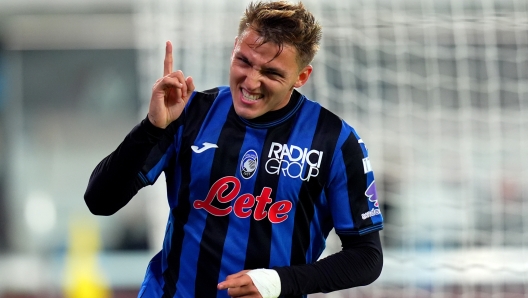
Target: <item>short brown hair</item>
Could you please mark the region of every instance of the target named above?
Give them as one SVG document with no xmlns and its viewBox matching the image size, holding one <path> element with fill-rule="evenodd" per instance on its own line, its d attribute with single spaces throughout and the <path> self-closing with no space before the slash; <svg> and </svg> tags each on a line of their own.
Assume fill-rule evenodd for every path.
<svg viewBox="0 0 528 298">
<path fill-rule="evenodd" d="M 322 36 L 322 30 L 320 25 L 315 19 L 313 15 L 304 7 L 303 3 L 293 4 L 286 1 L 280 1 L 266 2 L 260 1 L 250 3 L 240 21 L 239 26 L 238 35 L 241 36 L 246 29 L 253 29 L 262 38 L 260 45 L 269 42 L 273 42 L 279 46 L 278 56 L 282 51 L 284 44 L 291 45 L 297 50 L 298 56 L 298 64 L 302 68 L 310 63 L 313 59 L 319 48 L 319 44 Z"/>
</svg>

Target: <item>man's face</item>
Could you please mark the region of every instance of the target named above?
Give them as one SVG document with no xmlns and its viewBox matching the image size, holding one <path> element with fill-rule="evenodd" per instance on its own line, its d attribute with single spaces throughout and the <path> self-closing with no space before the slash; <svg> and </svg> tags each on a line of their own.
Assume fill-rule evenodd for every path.
<svg viewBox="0 0 528 298">
<path fill-rule="evenodd" d="M 236 41 L 231 60 L 230 73 L 230 87 L 232 94 L 234 107 L 237 114 L 245 119 L 252 119 L 271 111 L 277 110 L 285 106 L 288 102 L 294 87 L 297 88 L 303 85 L 308 79 L 312 70 L 312 66 L 307 66 L 300 70 L 297 61 L 297 52 L 293 46 L 285 44 L 279 56 L 275 57 L 279 50 L 278 44 L 270 43 L 259 44 L 259 35 L 253 30 L 247 29 Z"/>
</svg>

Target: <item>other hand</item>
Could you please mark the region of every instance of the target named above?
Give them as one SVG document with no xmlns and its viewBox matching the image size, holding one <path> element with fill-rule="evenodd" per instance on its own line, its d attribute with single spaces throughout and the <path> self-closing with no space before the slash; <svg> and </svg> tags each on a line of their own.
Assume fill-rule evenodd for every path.
<svg viewBox="0 0 528 298">
<path fill-rule="evenodd" d="M 218 284 L 218 290 L 227 290 L 229 296 L 236 298 L 263 298 L 255 286 L 250 276 L 246 274 L 249 270 L 244 270 L 237 273 L 227 276 L 225 281 Z"/>
</svg>

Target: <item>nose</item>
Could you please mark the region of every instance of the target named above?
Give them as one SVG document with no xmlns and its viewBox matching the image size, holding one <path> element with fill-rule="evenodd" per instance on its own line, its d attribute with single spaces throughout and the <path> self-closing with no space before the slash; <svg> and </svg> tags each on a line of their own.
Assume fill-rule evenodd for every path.
<svg viewBox="0 0 528 298">
<path fill-rule="evenodd" d="M 254 90 L 260 87 L 261 83 L 261 75 L 259 71 L 253 68 L 251 68 L 248 72 L 245 79 L 245 87 L 249 90 Z"/>
</svg>

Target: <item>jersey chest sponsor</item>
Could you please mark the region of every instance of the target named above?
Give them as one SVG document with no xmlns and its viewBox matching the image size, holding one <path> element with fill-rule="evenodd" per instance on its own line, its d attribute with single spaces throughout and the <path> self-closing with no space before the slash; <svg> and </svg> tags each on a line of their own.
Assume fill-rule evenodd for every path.
<svg viewBox="0 0 528 298">
<path fill-rule="evenodd" d="M 281 175 L 296 179 L 298 178 L 304 181 L 308 181 L 313 177 L 318 177 L 323 156 L 323 151 L 311 150 L 294 145 L 282 144 L 273 142 L 267 156 L 268 159 L 265 164 L 265 169 L 268 174 L 277 175 Z"/>
<path fill-rule="evenodd" d="M 280 223 L 284 221 L 288 218 L 288 214 L 292 208 L 292 202 L 285 200 L 274 202 L 270 196 L 273 190 L 267 186 L 262 189 L 261 194 L 256 197 L 248 193 L 240 195 L 241 183 L 238 178 L 231 176 L 226 176 L 216 181 L 211 187 L 205 199 L 194 201 L 193 206 L 196 209 L 202 209 L 215 216 L 225 216 L 234 213 L 237 217 L 246 218 L 250 216 L 259 221 L 267 218 L 272 223 Z M 230 205 L 223 208 L 219 207 L 215 202 L 224 203 L 230 203 Z"/>
</svg>

